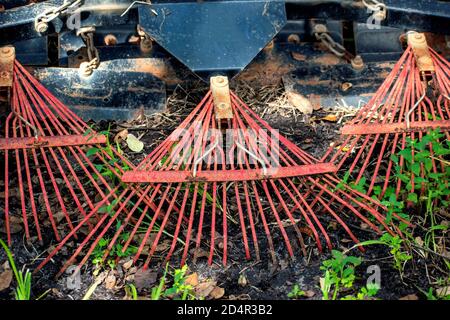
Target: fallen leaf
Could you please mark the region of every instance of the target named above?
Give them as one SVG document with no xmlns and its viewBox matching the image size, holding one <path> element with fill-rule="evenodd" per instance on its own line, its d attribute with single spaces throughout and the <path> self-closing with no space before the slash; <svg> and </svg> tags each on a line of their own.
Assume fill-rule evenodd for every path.
<svg viewBox="0 0 450 320">
<path fill-rule="evenodd" d="M 118 143 L 122 140 L 126 140 L 128 135 L 128 131 L 129 130 L 125 129 L 121 131 L 117 134 L 116 135 L 114 139 L 115 144 L 116 143 Z"/>
<path fill-rule="evenodd" d="M 342 83 L 341 87 L 342 91 L 346 92 L 347 91 L 353 86 L 352 83 L 346 82 L 344 83 Z"/>
<path fill-rule="evenodd" d="M 127 137 L 126 141 L 129 148 L 131 150 L 138 153 L 142 151 L 144 147 L 144 144 L 136 137 L 132 134 L 128 134 Z"/>
<path fill-rule="evenodd" d="M 209 295 L 214 299 L 219 299 L 223 297 L 225 293 L 225 290 L 223 288 L 219 287 L 215 287 L 211 292 Z"/>
<path fill-rule="evenodd" d="M 11 282 L 13 277 L 13 274 L 11 270 L 6 270 L 1 273 L 0 274 L 0 291 L 2 291 L 10 287 Z"/>
<path fill-rule="evenodd" d="M 164 240 L 163 242 L 159 243 L 156 247 L 155 251 L 158 252 L 160 252 L 165 251 L 169 249 L 171 245 L 171 240 Z"/>
<path fill-rule="evenodd" d="M 360 226 L 363 230 L 365 230 L 369 229 L 369 225 L 365 223 L 361 223 Z"/>
<path fill-rule="evenodd" d="M 198 275 L 197 273 L 193 273 L 189 275 L 188 275 L 185 280 L 185 284 L 187 285 L 191 285 L 192 287 L 196 287 L 198 284 L 199 283 L 198 279 Z"/>
<path fill-rule="evenodd" d="M 157 282 L 157 273 L 149 270 L 145 270 L 141 268 L 137 270 L 134 276 L 135 284 L 135 285 L 138 290 L 143 290 L 141 289 L 152 287 L 150 286 Z"/>
<path fill-rule="evenodd" d="M 195 289 L 196 295 L 197 297 L 201 298 L 205 298 L 213 291 L 216 286 L 216 281 L 208 280 L 210 281 L 205 281 L 198 284 Z"/>
<path fill-rule="evenodd" d="M 322 278 L 322 276 L 319 280 L 320 287 L 323 292 L 325 288 L 325 278 Z"/>
<path fill-rule="evenodd" d="M 311 114 L 313 111 L 313 107 L 311 103 L 307 98 L 300 94 L 295 92 L 289 91 L 287 94 L 288 101 L 297 109 L 304 114 Z"/>
<path fill-rule="evenodd" d="M 239 285 L 243 287 L 245 287 L 248 283 L 247 279 L 245 275 L 246 274 L 242 274 L 239 276 L 238 283 Z"/>
<path fill-rule="evenodd" d="M 304 296 L 308 298 L 313 298 L 311 297 L 315 296 L 316 293 L 315 292 L 311 290 L 308 290 L 304 292 Z"/>
<path fill-rule="evenodd" d="M 131 268 L 133 264 L 133 260 L 130 260 L 126 262 L 121 266 L 126 270 L 127 270 Z"/>
<path fill-rule="evenodd" d="M 448 287 L 444 287 L 436 289 L 436 295 L 439 297 L 443 297 L 449 295 L 450 295 L 450 286 L 446 286 Z"/>
<path fill-rule="evenodd" d="M 333 114 L 330 114 L 326 116 L 320 119 L 320 120 L 332 122 L 337 122 L 338 120 L 337 116 Z"/>
<path fill-rule="evenodd" d="M 305 61 L 307 57 L 304 55 L 297 52 L 291 52 L 293 59 L 297 60 L 298 61 Z"/>
<path fill-rule="evenodd" d="M 418 296 L 415 294 L 411 294 L 406 296 L 405 296 L 399 299 L 400 300 L 419 300 Z"/>
<path fill-rule="evenodd" d="M 111 273 L 106 277 L 105 282 L 105 287 L 110 290 L 113 289 L 116 283 L 116 277 L 112 274 Z"/>
</svg>

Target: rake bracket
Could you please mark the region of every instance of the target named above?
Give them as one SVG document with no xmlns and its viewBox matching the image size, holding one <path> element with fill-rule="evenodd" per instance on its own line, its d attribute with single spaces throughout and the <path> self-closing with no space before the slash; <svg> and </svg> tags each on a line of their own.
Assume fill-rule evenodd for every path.
<svg viewBox="0 0 450 320">
<path fill-rule="evenodd" d="M 218 121 L 225 120 L 230 120 L 233 118 L 233 114 L 231 106 L 231 99 L 230 95 L 229 82 L 227 77 L 223 76 L 214 76 L 216 77 L 211 77 L 210 82 L 210 86 L 213 98 L 214 104 L 215 116 Z"/>
<path fill-rule="evenodd" d="M 15 57 L 15 48 L 11 46 L 5 46 L 0 48 L 0 87 L 11 87 L 13 82 L 13 72 Z"/>
<path fill-rule="evenodd" d="M 419 70 L 424 77 L 429 76 L 435 72 L 435 68 L 429 49 L 425 35 L 422 33 L 412 32 L 407 35 L 407 40 L 413 51 L 416 61 Z"/>
</svg>

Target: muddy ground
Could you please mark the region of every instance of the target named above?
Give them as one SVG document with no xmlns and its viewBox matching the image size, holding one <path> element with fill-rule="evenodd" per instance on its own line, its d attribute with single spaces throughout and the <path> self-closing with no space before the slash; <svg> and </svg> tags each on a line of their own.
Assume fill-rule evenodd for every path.
<svg viewBox="0 0 450 320">
<path fill-rule="evenodd" d="M 274 242 L 277 253 L 277 263 L 273 264 L 267 255 L 263 254 L 260 261 L 242 259 L 241 237 L 234 238 L 230 231 L 230 252 L 227 266 L 216 263 L 209 267 L 205 257 L 199 258 L 196 264 L 188 263 L 190 273 L 197 273 L 199 279 L 209 279 L 215 281 L 217 286 L 224 289 L 223 299 L 286 299 L 293 286 L 297 283 L 302 290 L 310 292 L 306 299 L 322 299 L 319 281 L 324 272 L 320 270 L 321 262 L 331 254 L 325 249 L 324 254 L 320 254 L 311 238 L 306 241 L 308 256 L 297 255 L 295 261 L 287 255 L 281 235 L 274 235 Z M 340 125 L 339 118 L 349 110 L 340 112 L 324 110 L 315 110 L 312 115 L 294 114 L 288 110 L 267 110 L 267 101 L 275 101 L 284 93 L 282 84 L 252 90 L 244 83 L 233 83 L 234 88 L 244 101 L 252 101 L 251 107 L 260 114 L 264 114 L 264 119 L 303 149 L 319 159 L 337 137 Z M 372 265 L 378 265 L 381 270 L 381 289 L 376 297 L 382 299 L 397 299 L 408 296 L 414 298 L 425 298 L 421 290 L 427 291 L 430 286 L 429 280 L 436 272 L 436 277 L 441 275 L 434 265 L 433 259 L 427 261 L 418 255 L 406 266 L 403 279 L 393 267 L 388 248 L 380 246 L 372 246 L 364 254 L 355 249 L 351 253 L 364 259 L 364 263 L 356 271 L 358 278 L 354 287 L 363 287 L 368 276 L 367 268 Z M 169 100 L 167 113 L 154 115 L 147 118 L 144 127 L 136 126 L 135 122 L 119 123 L 100 122 L 95 124 L 95 129 L 99 131 L 109 128 L 112 134 L 117 134 L 125 128 L 139 136 L 146 146 L 142 153 L 132 153 L 124 147 L 125 154 L 135 165 L 178 125 L 206 92 L 207 88 L 203 85 L 196 84 L 191 88 L 177 88 Z M 72 290 L 66 274 L 55 280 L 56 274 L 68 253 L 56 257 L 42 270 L 33 276 L 33 297 L 37 298 L 44 294 L 42 299 L 81 299 L 95 282 L 92 262 L 83 267 L 80 286 Z M 13 235 L 14 256 L 18 266 L 33 269 L 46 255 L 49 247 L 52 243 L 46 241 L 42 244 L 30 244 L 25 241 L 23 234 L 19 232 Z M 123 267 L 124 263 L 120 261 L 118 269 L 114 271 L 115 285 L 108 289 L 105 283 L 100 284 L 92 294 L 91 299 L 123 299 L 125 295 L 124 283 L 133 283 L 133 278 L 126 278 L 131 272 Z M 146 288 L 139 289 L 139 296 L 148 298 L 150 289 L 155 286 L 163 271 L 162 265 L 152 264 L 149 272 L 152 279 L 147 283 Z M 352 246 L 343 233 L 335 232 L 332 240 L 338 250 L 345 250 Z M 359 227 L 355 220 L 355 235 L 363 240 L 370 239 L 374 235 Z M 0 299 L 12 299 L 14 282 L 10 287 L 0 292 Z M 0 250 L 0 273 L 5 267 L 6 258 L 4 252 Z M 323 119 L 330 114 L 338 116 L 331 121 Z M 268 250 L 263 241 L 260 249 L 263 253 Z M 242 284 L 242 276 L 247 280 Z"/>
</svg>

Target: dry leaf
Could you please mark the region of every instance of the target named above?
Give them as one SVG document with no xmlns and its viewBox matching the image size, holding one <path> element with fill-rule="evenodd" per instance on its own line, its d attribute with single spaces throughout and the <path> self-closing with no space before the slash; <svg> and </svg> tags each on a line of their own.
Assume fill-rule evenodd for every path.
<svg viewBox="0 0 450 320">
<path fill-rule="evenodd" d="M 291 52 L 293 59 L 297 60 L 298 61 L 305 61 L 307 57 L 304 55 L 297 52 Z"/>
<path fill-rule="evenodd" d="M 342 83 L 341 87 L 342 91 L 346 92 L 347 91 L 353 86 L 352 83 L 346 82 L 344 83 Z"/>
<path fill-rule="evenodd" d="M 306 290 L 304 296 L 308 298 L 313 298 L 311 297 L 315 296 L 316 293 L 315 292 L 311 290 L 307 290 L 307 292 Z"/>
<path fill-rule="evenodd" d="M 337 122 L 338 120 L 337 116 L 333 114 L 330 114 L 326 116 L 320 119 L 320 120 L 332 122 Z"/>
<path fill-rule="evenodd" d="M 116 277 L 111 273 L 106 277 L 105 282 L 105 287 L 110 290 L 113 289 L 116 283 Z"/>
<path fill-rule="evenodd" d="M 238 283 L 239 285 L 243 287 L 245 287 L 248 283 L 247 279 L 245 275 L 246 274 L 242 274 L 239 276 Z"/>
<path fill-rule="evenodd" d="M 118 143 L 122 140 L 126 140 L 128 135 L 128 131 L 129 130 L 125 129 L 121 131 L 117 134 L 116 135 L 114 139 L 115 144 L 116 143 Z"/>
<path fill-rule="evenodd" d="M 193 273 L 189 275 L 188 275 L 185 280 L 185 284 L 188 285 L 192 285 L 190 286 L 195 287 L 197 286 L 199 282 L 198 281 L 198 275 L 197 273 Z"/>
<path fill-rule="evenodd" d="M 223 297 L 225 293 L 225 290 L 223 288 L 219 287 L 215 287 L 211 292 L 209 295 L 214 299 L 219 299 Z"/>
<path fill-rule="evenodd" d="M 122 265 L 123 269 L 127 270 L 131 268 L 133 264 L 133 260 L 130 260 L 126 262 Z"/>
<path fill-rule="evenodd" d="M 297 109 L 304 114 L 311 114 L 313 111 L 313 107 L 311 103 L 307 98 L 300 94 L 295 92 L 289 91 L 291 92 L 287 92 L 287 96 L 288 100 L 290 103 L 292 105 Z"/>
<path fill-rule="evenodd" d="M 213 291 L 216 286 L 216 281 L 209 280 L 211 281 L 205 281 L 198 284 L 195 289 L 196 295 L 197 297 L 201 298 L 201 297 L 205 298 Z"/>
<path fill-rule="evenodd" d="M 399 299 L 400 300 L 419 300 L 418 296 L 415 294 L 411 294 L 406 296 L 405 296 Z"/>
<path fill-rule="evenodd" d="M 13 274 L 11 270 L 5 270 L 4 272 L 0 273 L 0 291 L 4 290 L 10 287 L 11 282 L 13 277 Z"/>
<path fill-rule="evenodd" d="M 135 285 L 138 290 L 142 290 L 144 288 L 148 288 L 152 286 L 157 280 L 157 273 L 153 272 L 149 270 L 145 270 L 141 268 L 137 270 L 134 276 L 135 281 Z"/>
<path fill-rule="evenodd" d="M 144 147 L 144 144 L 136 137 L 132 134 L 128 134 L 127 137 L 126 141 L 129 148 L 131 150 L 138 153 L 142 151 Z"/>
<path fill-rule="evenodd" d="M 443 297 L 449 295 L 450 295 L 450 286 L 446 286 L 448 287 L 444 287 L 436 289 L 436 295 L 439 297 Z"/>
</svg>

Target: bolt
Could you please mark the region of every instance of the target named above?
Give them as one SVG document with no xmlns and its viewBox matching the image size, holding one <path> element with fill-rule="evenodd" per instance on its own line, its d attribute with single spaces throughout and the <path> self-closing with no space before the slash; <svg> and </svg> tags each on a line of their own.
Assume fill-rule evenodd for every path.
<svg viewBox="0 0 450 320">
<path fill-rule="evenodd" d="M 8 72 L 4 71 L 0 73 L 0 78 L 8 78 L 9 74 Z"/>
<path fill-rule="evenodd" d="M 35 28 L 37 32 L 42 33 L 46 32 L 48 29 L 48 24 L 45 22 L 44 21 L 40 21 L 35 24 Z"/>
<path fill-rule="evenodd" d="M 12 47 L 2 47 L 1 51 L 2 55 L 10 55 L 12 52 Z"/>
<path fill-rule="evenodd" d="M 263 50 L 267 53 L 270 53 L 274 47 L 274 40 L 273 40 L 269 42 Z"/>
<path fill-rule="evenodd" d="M 297 44 L 300 43 L 300 37 L 296 34 L 290 34 L 287 39 L 288 42 L 291 43 Z"/>
<path fill-rule="evenodd" d="M 322 24 L 316 24 L 314 27 L 314 33 L 326 33 L 328 31 L 326 25 Z"/>
<path fill-rule="evenodd" d="M 353 68 L 353 69 L 358 70 L 362 70 L 364 67 L 364 62 L 361 56 L 359 55 L 358 55 L 353 59 L 351 60 L 351 64 Z"/>
<path fill-rule="evenodd" d="M 143 53 L 147 53 L 151 52 L 153 46 L 152 41 L 150 38 L 141 38 L 140 44 L 140 48 Z"/>
<path fill-rule="evenodd" d="M 219 76 L 212 78 L 215 85 L 218 86 L 223 87 L 227 85 L 228 83 L 228 79 L 226 77 L 222 76 Z"/>
<path fill-rule="evenodd" d="M 219 109 L 225 109 L 227 106 L 227 104 L 225 103 L 221 103 L 218 105 Z"/>
<path fill-rule="evenodd" d="M 112 34 L 107 34 L 104 38 L 104 43 L 108 46 L 113 46 L 117 44 L 117 38 Z"/>
<path fill-rule="evenodd" d="M 88 77 L 93 73 L 93 69 L 91 68 L 90 67 L 90 63 L 88 62 L 82 62 L 79 67 L 79 71 L 80 75 L 84 77 Z"/>
</svg>

